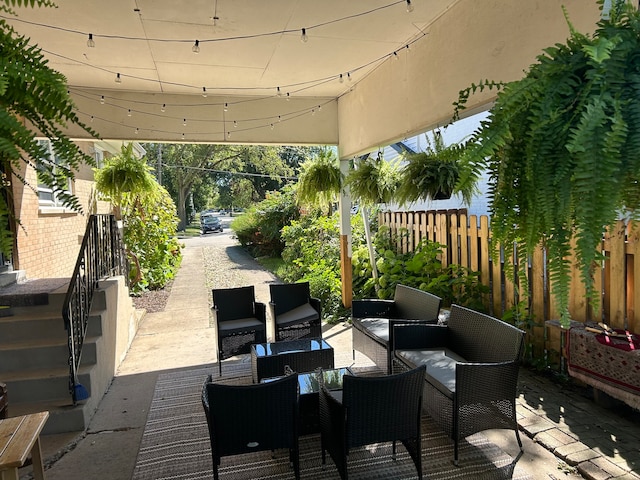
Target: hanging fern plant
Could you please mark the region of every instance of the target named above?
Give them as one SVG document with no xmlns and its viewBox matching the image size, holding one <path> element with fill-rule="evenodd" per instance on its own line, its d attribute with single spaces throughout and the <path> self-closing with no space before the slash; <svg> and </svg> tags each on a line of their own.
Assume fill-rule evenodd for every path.
<svg viewBox="0 0 640 480">
<path fill-rule="evenodd" d="M 640 14 L 623 0 L 614 0 L 609 17 L 600 21 L 593 36 L 577 33 L 569 23 L 571 34 L 566 43 L 547 48 L 523 79 L 507 84 L 484 82 L 462 91 L 456 104 L 455 119 L 471 93 L 489 88 L 499 90 L 495 104 L 469 143 L 465 158 L 468 169 L 461 179 L 462 183 L 475 180 L 484 168 L 490 175 L 490 202 L 492 235 L 502 245 L 518 244 L 523 262 L 539 243 L 547 248 L 552 289 L 558 305 L 563 326 L 569 325 L 568 304 L 571 266 L 568 259 L 571 252 L 571 240 L 575 239 L 575 253 L 589 300 L 596 301 L 592 274 L 601 256 L 598 249 L 605 229 L 622 214 L 633 216 L 640 205 L 640 20 Z"/>
</svg>

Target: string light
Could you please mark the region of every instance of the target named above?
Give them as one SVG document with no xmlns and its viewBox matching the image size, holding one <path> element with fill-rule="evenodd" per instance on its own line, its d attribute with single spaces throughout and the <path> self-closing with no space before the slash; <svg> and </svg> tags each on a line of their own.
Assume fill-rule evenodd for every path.
<svg viewBox="0 0 640 480">
<path fill-rule="evenodd" d="M 128 109 L 128 111 L 127 116 L 129 117 L 133 116 L 132 115 L 131 109 Z"/>
<path fill-rule="evenodd" d="M 228 111 L 228 103 L 225 102 L 224 105 L 223 109 L 225 113 L 226 112 Z"/>
<path fill-rule="evenodd" d="M 199 40 L 195 40 L 195 42 L 192 48 L 192 52 L 197 54 L 198 53 L 200 52 Z"/>
<path fill-rule="evenodd" d="M 236 129 L 238 125 L 238 122 L 235 120 L 234 119 L 233 125 Z"/>
<path fill-rule="evenodd" d="M 288 91 L 286 95 L 286 100 L 289 101 L 291 97 L 290 98 L 290 94 Z"/>
<path fill-rule="evenodd" d="M 301 33 L 301 40 L 304 44 L 305 43 L 308 41 L 308 37 L 306 32 L 306 28 L 302 28 Z"/>
<path fill-rule="evenodd" d="M 183 132 L 181 135 L 181 139 L 184 140 L 185 139 L 185 135 Z"/>
<path fill-rule="evenodd" d="M 166 104 L 163 103 L 160 110 L 161 110 L 161 111 L 163 114 L 166 110 Z"/>
<path fill-rule="evenodd" d="M 231 132 L 227 132 L 227 139 L 231 138 Z"/>
<path fill-rule="evenodd" d="M 410 13 L 414 11 L 414 6 L 412 4 L 411 0 L 406 0 L 406 11 Z"/>
<path fill-rule="evenodd" d="M 120 73 L 118 73 L 116 74 L 115 83 L 121 83 L 121 77 Z"/>
<path fill-rule="evenodd" d="M 94 119 L 94 117 L 95 116 L 91 115 L 90 120 L 91 123 L 93 123 Z"/>
<path fill-rule="evenodd" d="M 103 94 L 100 99 L 100 104 L 103 105 L 105 104 L 105 98 Z"/>
<path fill-rule="evenodd" d="M 273 130 L 275 126 L 272 122 L 270 125 L 271 130 Z"/>
<path fill-rule="evenodd" d="M 314 108 L 312 109 L 311 110 L 311 115 L 314 116 L 316 111 L 315 112 L 315 108 Z"/>
<path fill-rule="evenodd" d="M 202 95 L 205 99 L 207 96 L 207 92 L 206 87 L 202 87 Z"/>
<path fill-rule="evenodd" d="M 135 129 L 135 135 L 138 135 L 139 131 L 139 129 L 137 126 Z"/>
<path fill-rule="evenodd" d="M 342 83 L 340 84 L 344 83 L 344 78 L 342 73 L 340 74 L 339 75 L 339 83 Z"/>
<path fill-rule="evenodd" d="M 318 105 L 318 108 L 317 106 L 319 113 L 322 109 L 322 105 Z"/>
<path fill-rule="evenodd" d="M 281 90 L 279 86 L 277 88 L 277 96 L 281 97 L 283 95 Z"/>
<path fill-rule="evenodd" d="M 352 77 L 349 71 L 347 74 L 347 78 L 350 83 L 352 81 Z"/>
<path fill-rule="evenodd" d="M 185 117 L 183 120 L 183 126 L 186 126 L 187 125 L 187 121 Z"/>
<path fill-rule="evenodd" d="M 96 47 L 95 46 L 95 42 L 93 38 L 93 34 L 91 33 L 89 33 L 87 43 L 87 47 L 92 48 Z"/>
<path fill-rule="evenodd" d="M 399 57 L 396 51 L 393 52 L 393 57 L 395 60 L 399 60 Z"/>
<path fill-rule="evenodd" d="M 278 122 L 281 122 L 282 120 L 280 115 L 278 115 Z"/>
</svg>

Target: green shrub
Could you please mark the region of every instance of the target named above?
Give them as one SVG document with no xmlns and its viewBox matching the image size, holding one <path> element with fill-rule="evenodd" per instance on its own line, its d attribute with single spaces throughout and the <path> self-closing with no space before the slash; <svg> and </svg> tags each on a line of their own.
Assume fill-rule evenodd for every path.
<svg viewBox="0 0 640 480">
<path fill-rule="evenodd" d="M 231 225 L 241 245 L 249 251 L 254 257 L 263 256 L 279 256 L 284 248 L 284 244 L 281 238 L 280 232 L 283 227 L 299 217 L 299 210 L 294 198 L 294 194 L 290 188 L 286 188 L 281 192 L 272 192 L 268 194 L 266 199 L 251 208 L 244 214 L 236 218 Z"/>
<path fill-rule="evenodd" d="M 175 205 L 166 190 L 158 185 L 158 190 L 155 195 L 148 197 L 142 197 L 126 209 L 123 221 L 124 227 L 123 233 L 124 241 L 130 261 L 130 290 L 132 294 L 138 294 L 146 290 L 162 289 L 174 276 L 181 262 L 181 249 L 176 236 L 178 221 Z"/>
</svg>

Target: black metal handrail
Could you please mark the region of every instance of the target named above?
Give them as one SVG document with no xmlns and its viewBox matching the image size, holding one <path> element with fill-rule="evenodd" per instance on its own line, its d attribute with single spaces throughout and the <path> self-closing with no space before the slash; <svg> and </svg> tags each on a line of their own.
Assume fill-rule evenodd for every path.
<svg viewBox="0 0 640 480">
<path fill-rule="evenodd" d="M 69 360 L 69 388 L 74 404 L 89 397 L 87 391 L 78 381 L 78 371 L 94 293 L 100 280 L 117 275 L 124 275 L 128 281 L 128 264 L 123 244 L 114 215 L 91 215 L 89 219 L 75 267 L 64 302 L 62 314 L 68 334 Z"/>
</svg>

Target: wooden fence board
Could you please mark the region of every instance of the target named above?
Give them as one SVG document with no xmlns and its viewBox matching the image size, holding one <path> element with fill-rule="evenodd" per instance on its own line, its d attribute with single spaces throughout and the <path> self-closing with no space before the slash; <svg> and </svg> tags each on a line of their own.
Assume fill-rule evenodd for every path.
<svg viewBox="0 0 640 480">
<path fill-rule="evenodd" d="M 624 328 L 625 318 L 624 312 L 626 304 L 625 292 L 626 288 L 626 274 L 625 243 L 625 227 L 622 222 L 618 222 L 608 236 L 609 240 L 610 254 L 609 259 L 610 267 L 609 271 L 610 281 L 610 291 L 609 289 L 610 300 L 607 320 L 608 324 L 614 328 Z"/>
</svg>

